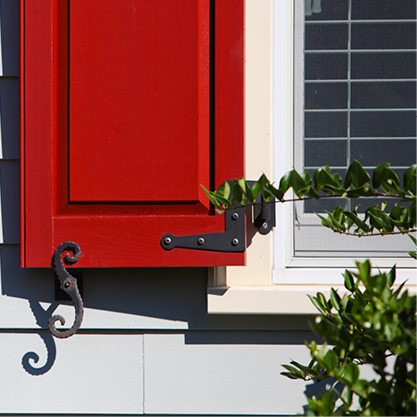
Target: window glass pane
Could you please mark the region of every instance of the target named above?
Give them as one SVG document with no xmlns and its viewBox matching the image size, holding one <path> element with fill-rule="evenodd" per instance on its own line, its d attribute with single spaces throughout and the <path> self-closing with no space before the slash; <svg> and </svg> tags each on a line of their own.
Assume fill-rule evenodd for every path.
<svg viewBox="0 0 417 417">
<path fill-rule="evenodd" d="M 347 112 L 306 112 L 305 117 L 305 137 L 311 138 L 320 137 L 347 137 Z"/>
<path fill-rule="evenodd" d="M 331 82 L 327 83 L 305 83 L 305 109 L 347 109 L 348 93 L 348 86 L 346 82 L 338 83 Z"/>
<path fill-rule="evenodd" d="M 324 20 L 348 20 L 348 0 L 305 0 L 305 21 Z"/>
<path fill-rule="evenodd" d="M 388 162 L 402 175 L 407 167 L 416 162 L 416 0 L 382 0 L 304 0 L 305 14 L 301 30 L 295 36 L 302 36 L 304 47 L 304 63 L 295 67 L 304 69 L 300 77 L 302 87 L 296 95 L 301 102 L 296 104 L 301 111 L 296 111 L 302 137 L 295 137 L 295 159 L 303 166 L 296 166 L 301 170 L 306 169 L 312 174 L 315 169 L 323 165 L 329 165 L 333 173 L 344 173 L 351 162 L 358 160 L 370 171 L 382 162 Z M 315 257 L 350 256 L 354 257 L 375 256 L 408 256 L 409 239 L 399 236 L 381 239 L 362 239 L 339 236 L 322 227 L 314 212 L 323 212 L 339 205 L 347 209 L 360 205 L 359 211 L 370 204 L 380 204 L 380 199 L 334 200 L 307 200 L 306 203 L 295 203 L 294 256 Z M 390 206 L 396 203 L 390 200 Z"/>
<path fill-rule="evenodd" d="M 310 53 L 305 55 L 305 80 L 332 80 L 347 79 L 347 69 L 348 57 L 347 53 Z"/>
<path fill-rule="evenodd" d="M 416 79 L 416 53 L 412 52 L 355 52 L 351 52 L 351 79 Z"/>
<path fill-rule="evenodd" d="M 416 19 L 416 1 L 414 0 L 360 0 L 352 0 L 352 12 L 351 10 L 352 19 L 358 20 L 373 19 Z"/>
<path fill-rule="evenodd" d="M 305 140 L 305 169 L 312 167 L 316 167 L 318 168 L 325 165 L 329 165 L 341 167 L 345 167 L 347 160 L 347 140 Z"/>
<path fill-rule="evenodd" d="M 351 137 L 381 137 L 385 138 L 394 137 L 411 137 L 415 136 L 416 128 L 416 111 L 356 111 L 350 113 L 350 131 Z"/>
<path fill-rule="evenodd" d="M 350 144 L 350 158 L 352 161 L 356 159 L 365 166 L 377 166 L 385 162 L 390 162 L 393 167 L 398 166 L 406 167 L 416 163 L 416 141 L 413 139 L 394 139 L 383 139 L 381 140 L 352 140 Z"/>
<path fill-rule="evenodd" d="M 414 23 L 405 22 L 395 23 L 376 23 L 353 23 L 351 26 L 351 49 L 415 49 L 416 45 L 416 27 Z"/>
<path fill-rule="evenodd" d="M 385 109 L 390 108 L 394 109 L 405 108 L 411 108 L 415 107 L 416 99 L 416 82 L 403 81 L 377 82 L 367 81 L 369 82 L 352 82 L 350 86 L 351 94 L 351 109 L 363 109 L 374 108 Z M 306 94 L 306 102 L 307 100 L 307 92 Z"/>
<path fill-rule="evenodd" d="M 348 25 L 345 23 L 341 24 L 322 24 L 306 25 L 305 32 L 305 50 L 322 50 L 343 49 L 347 49 L 348 45 Z"/>
</svg>

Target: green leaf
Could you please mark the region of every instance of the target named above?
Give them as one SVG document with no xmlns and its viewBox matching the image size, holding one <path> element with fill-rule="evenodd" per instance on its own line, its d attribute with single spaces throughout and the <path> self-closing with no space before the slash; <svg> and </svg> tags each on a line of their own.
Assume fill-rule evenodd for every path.
<svg viewBox="0 0 417 417">
<path fill-rule="evenodd" d="M 390 217 L 397 228 L 408 228 L 409 210 L 407 207 L 400 206 L 396 205 L 397 206 L 394 206 L 391 212 L 389 217 Z"/>
<path fill-rule="evenodd" d="M 341 177 L 339 176 L 334 176 L 330 175 L 330 168 L 327 166 L 323 166 L 325 167 L 320 168 L 315 172 L 314 176 L 315 186 L 316 190 L 319 190 L 325 186 L 331 186 L 336 188 L 340 188 L 340 181 L 337 180 Z"/>
<path fill-rule="evenodd" d="M 363 186 L 363 187 L 355 189 L 352 189 L 346 192 L 345 195 L 348 198 L 356 198 L 368 196 L 374 196 L 374 192 L 367 186 Z"/>
<path fill-rule="evenodd" d="M 379 185 L 382 189 L 388 193 L 393 193 L 397 191 L 397 189 L 393 184 L 399 185 L 399 179 L 397 175 L 392 169 L 388 168 L 389 164 L 383 168 L 379 177 Z"/>
<path fill-rule="evenodd" d="M 220 185 L 214 193 L 217 196 L 215 197 L 219 196 L 225 199 L 229 199 L 230 195 L 230 186 L 228 182 L 226 181 Z"/>
<path fill-rule="evenodd" d="M 346 175 L 344 183 L 344 187 L 347 188 L 352 184 L 354 188 L 362 188 L 370 184 L 371 180 L 370 176 L 360 163 L 356 160 L 350 164 Z"/>
<path fill-rule="evenodd" d="M 364 398 L 367 398 L 367 381 L 363 379 L 359 379 L 353 384 L 352 389 L 360 396 Z"/>
<path fill-rule="evenodd" d="M 207 190 L 204 186 L 200 184 L 200 185 L 203 189 L 205 193 L 209 199 L 210 202 L 215 206 L 220 206 L 220 204 L 216 199 L 211 193 L 211 192 Z"/>
<path fill-rule="evenodd" d="M 231 190 L 232 206 L 235 202 L 242 205 L 244 204 L 243 193 L 243 192 L 239 184 L 238 180 L 234 179 L 231 186 Z"/>
<path fill-rule="evenodd" d="M 416 204 L 414 203 L 410 208 L 410 212 L 409 223 L 410 227 L 414 227 L 414 226 L 416 223 L 416 217 L 417 213 L 416 208 Z"/>
<path fill-rule="evenodd" d="M 302 197 L 302 193 L 300 193 L 300 190 L 304 189 L 307 185 L 304 180 L 297 171 L 293 170 L 291 170 L 289 176 L 289 184 L 292 188 L 294 192 L 298 197 Z"/>
<path fill-rule="evenodd" d="M 300 369 L 304 374 L 316 377 L 318 376 L 318 372 L 310 367 L 309 366 L 305 366 L 293 360 L 290 363 Z"/>
<path fill-rule="evenodd" d="M 324 295 L 320 292 L 319 291 L 316 295 L 317 298 L 320 302 L 326 312 L 330 311 L 330 307 Z"/>
<path fill-rule="evenodd" d="M 322 221 L 322 225 L 331 229 L 335 231 L 337 231 L 337 230 L 334 226 L 332 222 L 321 215 L 317 213 L 315 213 Z"/>
<path fill-rule="evenodd" d="M 257 180 L 253 185 L 251 189 L 252 194 L 255 200 L 258 195 L 260 191 L 261 187 L 259 182 Z"/>
<path fill-rule="evenodd" d="M 404 189 L 405 191 L 409 191 L 412 195 L 416 195 L 416 178 L 417 164 L 414 164 L 408 168 L 404 174 Z"/>
<path fill-rule="evenodd" d="M 280 190 L 276 189 L 271 183 L 268 187 L 268 191 L 276 198 L 280 201 L 282 201 L 284 196 L 284 193 Z"/>
<path fill-rule="evenodd" d="M 300 190 L 300 193 L 304 196 L 313 197 L 311 198 L 319 199 L 320 196 L 319 195 L 317 191 L 311 185 Z"/>
<path fill-rule="evenodd" d="M 374 169 L 372 183 L 373 186 L 376 190 L 380 185 L 381 181 L 381 177 L 384 170 L 390 166 L 390 164 L 388 163 L 383 163 Z"/>
<path fill-rule="evenodd" d="M 213 194 L 213 195 L 218 202 L 219 203 L 218 206 L 226 208 L 231 206 L 231 202 L 228 199 L 214 193 Z"/>
<path fill-rule="evenodd" d="M 299 378 L 304 379 L 305 377 L 305 373 L 293 366 L 287 365 L 280 365 L 283 367 L 288 371 L 293 374 L 296 375 L 298 375 Z"/>
<path fill-rule="evenodd" d="M 253 195 L 250 187 L 244 178 L 242 178 L 238 180 L 239 185 L 248 201 L 248 202 L 252 203 L 254 201 L 254 197 Z"/>
<path fill-rule="evenodd" d="M 345 225 L 340 222 L 337 218 L 341 219 L 340 218 L 340 216 L 338 216 L 339 212 L 338 209 L 343 210 L 339 207 L 338 207 L 331 212 L 324 210 L 324 211 L 328 213 L 329 217 L 328 218 L 333 225 L 335 230 L 338 230 L 345 231 L 346 229 Z"/>
<path fill-rule="evenodd" d="M 407 377 L 407 362 L 403 356 L 399 355 L 398 354 L 394 367 L 394 374 L 397 380 L 400 382 L 404 383 Z"/>
<path fill-rule="evenodd" d="M 325 364 L 328 371 L 333 373 L 336 368 L 338 363 L 338 359 L 336 354 L 333 350 L 329 350 L 325 355 L 323 359 L 324 364 Z"/>
<path fill-rule="evenodd" d="M 358 218 L 358 217 L 355 213 L 348 211 L 344 211 L 345 216 L 350 219 L 353 223 L 357 225 L 360 230 L 366 233 L 372 232 L 371 231 L 371 229 L 365 222 Z"/>
<path fill-rule="evenodd" d="M 297 374 L 289 372 L 280 372 L 280 374 L 287 377 L 291 379 L 305 379 Z"/>
<path fill-rule="evenodd" d="M 370 276 L 371 269 L 371 265 L 369 260 L 367 260 L 362 263 L 360 262 L 356 262 L 357 267 L 359 272 L 359 276 L 363 283 L 367 282 Z"/>
<path fill-rule="evenodd" d="M 352 292 L 353 292 L 355 287 L 354 285 L 354 281 L 353 276 L 351 272 L 347 270 L 346 269 L 343 275 L 344 277 L 344 284 L 346 289 Z"/>
<path fill-rule="evenodd" d="M 393 230 L 393 227 L 391 223 L 391 220 L 386 214 L 383 210 L 378 209 L 376 205 L 370 207 L 366 209 L 365 213 L 370 222 L 371 226 L 377 229 L 381 232 L 389 232 Z"/>
<path fill-rule="evenodd" d="M 331 288 L 330 291 L 330 297 L 332 304 L 333 305 L 335 309 L 339 311 L 341 308 L 340 301 L 341 301 L 340 297 L 334 289 L 335 288 Z"/>
<path fill-rule="evenodd" d="M 344 382 L 351 386 L 358 380 L 359 376 L 359 369 L 357 365 L 356 364 L 352 362 L 353 363 L 348 364 L 343 374 L 343 376 Z"/>
<path fill-rule="evenodd" d="M 396 265 L 394 265 L 388 273 L 387 275 L 388 279 L 388 284 L 391 288 L 394 283 L 396 278 Z"/>
<path fill-rule="evenodd" d="M 305 183 L 305 185 L 309 185 L 313 182 L 312 181 L 311 177 L 308 171 L 304 171 L 301 175 L 301 176 Z"/>
<path fill-rule="evenodd" d="M 290 187 L 290 180 L 291 172 L 293 171 L 290 171 L 286 173 L 281 177 L 279 185 L 279 190 L 281 190 L 284 194 Z"/>
<path fill-rule="evenodd" d="M 328 185 L 323 185 L 321 188 L 321 190 L 325 192 L 334 196 L 339 196 L 344 197 L 346 193 L 346 189 L 342 188 L 338 186 Z"/>
<path fill-rule="evenodd" d="M 320 313 L 325 314 L 325 308 L 320 302 L 317 298 L 313 297 L 308 294 L 307 295 L 308 297 L 312 303 L 317 309 Z"/>
</svg>

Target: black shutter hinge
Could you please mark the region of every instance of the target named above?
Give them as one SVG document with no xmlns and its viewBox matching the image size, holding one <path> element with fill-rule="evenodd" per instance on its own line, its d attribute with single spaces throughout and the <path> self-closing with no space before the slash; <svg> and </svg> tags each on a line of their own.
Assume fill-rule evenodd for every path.
<svg viewBox="0 0 417 417">
<path fill-rule="evenodd" d="M 253 207 L 241 207 L 226 210 L 224 214 L 225 218 L 225 231 L 216 233 L 199 234 L 183 236 L 175 236 L 171 234 L 164 235 L 161 240 L 161 246 L 166 250 L 171 250 L 175 248 L 182 248 L 200 250 L 224 252 L 244 252 L 246 249 L 246 231 L 245 224 L 247 215 L 252 217 L 251 221 L 260 234 L 268 234 L 275 225 L 275 199 L 270 202 L 265 202 L 261 196 L 258 196 L 256 203 Z"/>
</svg>

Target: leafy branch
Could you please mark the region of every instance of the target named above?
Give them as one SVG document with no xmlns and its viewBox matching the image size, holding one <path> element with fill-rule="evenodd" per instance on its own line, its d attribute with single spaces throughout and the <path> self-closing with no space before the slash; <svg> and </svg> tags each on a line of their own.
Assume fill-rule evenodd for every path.
<svg viewBox="0 0 417 417">
<path fill-rule="evenodd" d="M 416 231 L 416 178 L 417 164 L 411 166 L 405 171 L 402 187 L 396 172 L 391 169 L 389 163 L 381 164 L 372 171 L 372 178 L 359 162 L 355 160 L 349 167 L 343 179 L 338 173 L 332 174 L 329 167 L 325 166 L 316 170 L 312 178 L 307 171 L 300 174 L 294 169 L 288 172 L 280 179 L 278 188 L 263 174 L 251 187 L 244 178 L 223 183 L 214 191 L 209 191 L 202 186 L 207 196 L 216 209 L 220 213 L 237 206 L 257 205 L 256 199 L 260 194 L 265 202 L 275 203 L 274 198 L 280 202 L 301 201 L 312 199 L 337 198 L 344 198 L 353 199 L 367 197 L 382 197 L 386 199 L 395 199 L 399 200 L 388 214 L 386 210 L 388 204 L 384 201 L 380 206 L 376 205 L 367 208 L 364 214 L 358 214 L 358 206 L 351 210 L 345 210 L 340 206 L 330 211 L 326 211 L 327 218 L 317 213 L 323 225 L 339 233 L 358 236 L 384 235 L 388 234 L 409 233 Z M 288 190 L 292 190 L 297 198 L 285 199 Z M 404 202 L 408 205 L 399 205 Z"/>
<path fill-rule="evenodd" d="M 311 324 L 312 329 L 325 343 L 320 349 L 314 341 L 306 344 L 310 351 L 311 361 L 307 366 L 291 360 L 290 365 L 282 365 L 286 371 L 280 373 L 291 379 L 314 380 L 318 382 L 330 377 L 343 384 L 343 390 L 340 394 L 334 387 L 309 400 L 307 415 L 320 416 L 347 415 L 416 415 L 416 296 L 408 294 L 408 290 L 403 290 L 404 284 L 394 288 L 396 271 L 395 266 L 387 273 L 371 274 L 371 266 L 368 260 L 363 263 L 357 262 L 357 271 L 344 271 L 346 293 L 341 295 L 331 287 L 329 300 L 321 292 L 309 298 L 320 313 Z M 375 377 L 371 379 L 360 378 L 360 366 L 366 364 L 375 370 Z M 395 357 L 394 363 L 390 366 L 386 358 Z M 341 402 L 336 403 L 337 396 Z M 359 402 L 360 409 L 356 409 Z"/>
</svg>

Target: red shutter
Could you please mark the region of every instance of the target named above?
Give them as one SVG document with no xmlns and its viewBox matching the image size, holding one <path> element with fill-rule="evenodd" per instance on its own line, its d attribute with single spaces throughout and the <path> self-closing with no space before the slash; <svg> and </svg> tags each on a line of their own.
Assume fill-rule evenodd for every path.
<svg viewBox="0 0 417 417">
<path fill-rule="evenodd" d="M 83 252 L 76 267 L 190 266 L 242 265 L 245 254 L 213 252 L 177 248 L 167 252 L 160 245 L 162 236 L 168 233 L 178 236 L 225 231 L 224 217 L 213 213 L 199 184 L 212 188 L 226 180 L 243 175 L 243 0 L 21 0 L 22 28 L 21 44 L 22 228 L 22 267 L 49 267 L 53 253 L 60 243 L 71 240 L 79 244 Z"/>
</svg>

